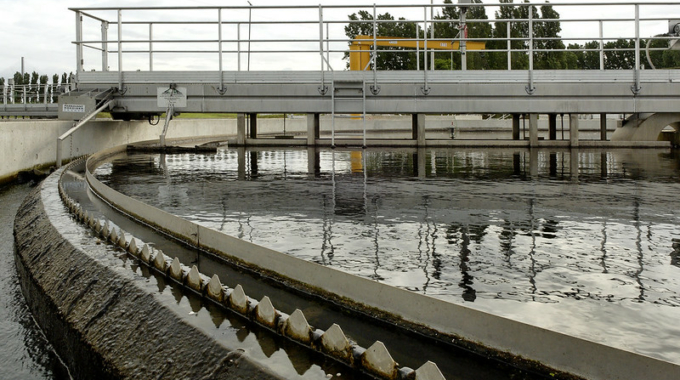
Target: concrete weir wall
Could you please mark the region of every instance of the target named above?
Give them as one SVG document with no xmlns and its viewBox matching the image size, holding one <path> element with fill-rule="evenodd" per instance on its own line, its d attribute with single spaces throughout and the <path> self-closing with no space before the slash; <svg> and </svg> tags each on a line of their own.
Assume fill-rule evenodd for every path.
<svg viewBox="0 0 680 380">
<path fill-rule="evenodd" d="M 14 120 L 10 121 L 0 121 L 0 183 L 14 179 L 18 172 L 56 163 L 57 138 L 72 127 L 73 123 L 69 121 L 39 120 Z M 105 120 L 91 122 L 63 141 L 64 160 L 94 153 L 100 150 L 120 145 L 159 138 L 163 128 L 162 122 L 154 126 L 145 121 L 133 121 L 129 122 Z M 191 119 L 179 119 L 171 122 L 167 138 L 176 138 L 235 134 L 235 120 Z"/>
<path fill-rule="evenodd" d="M 91 174 L 99 163 L 124 148 L 120 147 L 100 152 L 89 159 L 87 165 L 87 180 L 92 189 L 111 204 L 137 218 L 202 249 L 226 256 L 280 278 L 288 284 L 294 284 L 350 307 L 366 308 L 396 318 L 401 324 L 415 328 L 419 327 L 456 339 L 462 339 L 516 357 L 533 360 L 558 370 L 591 379 L 606 379 L 633 380 L 652 377 L 659 380 L 680 379 L 680 366 L 608 346 L 533 326 L 383 284 L 300 259 L 226 235 L 172 215 L 119 193 L 101 183 Z"/>
<path fill-rule="evenodd" d="M 76 223 L 67 213 L 59 198 L 57 181 L 60 176 L 52 174 L 24 202 L 15 219 L 15 241 L 18 270 L 23 292 L 34 317 L 67 365 L 74 379 L 218 379 L 251 378 L 273 379 L 277 377 L 252 362 L 238 350 L 221 345 L 168 310 L 151 294 L 141 286 L 134 273 L 114 269 L 110 262 L 115 258 L 103 245 L 90 245 L 86 251 L 78 247 L 83 235 Z"/>
</svg>

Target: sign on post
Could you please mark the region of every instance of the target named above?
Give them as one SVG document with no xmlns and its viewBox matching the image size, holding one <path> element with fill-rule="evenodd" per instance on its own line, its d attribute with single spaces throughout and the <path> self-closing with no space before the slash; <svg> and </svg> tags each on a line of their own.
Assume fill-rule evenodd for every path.
<svg viewBox="0 0 680 380">
<path fill-rule="evenodd" d="M 160 108 L 167 109 L 171 105 L 173 105 L 173 108 L 179 108 L 187 106 L 187 87 L 157 87 L 157 106 Z"/>
</svg>

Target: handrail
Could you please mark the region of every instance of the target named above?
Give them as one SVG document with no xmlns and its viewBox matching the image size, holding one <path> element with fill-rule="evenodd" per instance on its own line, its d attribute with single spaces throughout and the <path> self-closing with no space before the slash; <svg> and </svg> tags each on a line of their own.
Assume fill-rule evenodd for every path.
<svg viewBox="0 0 680 380">
<path fill-rule="evenodd" d="M 80 7 L 68 8 L 76 13 L 76 46 L 79 73 L 97 68 L 84 61 L 86 49 L 100 52 L 102 57 L 101 71 L 109 71 L 108 55 L 116 55 L 117 63 L 113 69 L 119 73 L 119 90 L 124 91 L 124 71 L 141 70 L 148 66 L 148 71 L 174 70 L 196 65 L 195 54 L 202 54 L 200 71 L 241 71 L 241 62 L 247 57 L 250 71 L 251 55 L 257 55 L 257 70 L 264 66 L 276 70 L 311 70 L 315 66 L 323 73 L 319 90 L 325 93 L 325 73 L 346 65 L 342 58 L 349 55 L 351 40 L 345 36 L 343 27 L 352 26 L 363 28 L 363 33 L 373 37 L 370 68 L 374 73 L 373 89 L 379 89 L 375 73 L 382 58 L 397 54 L 410 54 L 417 63 L 417 70 L 424 70 L 423 89 L 427 93 L 429 64 L 433 64 L 427 44 L 421 49 L 421 41 L 457 43 L 458 49 L 440 50 L 439 57 L 448 53 L 450 62 L 460 61 L 461 57 L 479 54 L 471 51 L 465 55 L 465 42 L 508 42 L 488 47 L 484 53 L 507 54 L 507 70 L 529 70 L 527 89 L 532 94 L 534 65 L 537 54 L 568 52 L 583 53 L 599 53 L 599 69 L 604 71 L 608 52 L 623 52 L 634 55 L 629 68 L 636 70 L 634 88 L 639 90 L 639 72 L 642 68 L 641 51 L 645 46 L 640 39 L 673 40 L 672 36 L 662 35 L 666 30 L 653 28 L 673 17 L 661 17 L 675 12 L 680 20 L 680 4 L 671 1 L 595 3 L 557 1 L 549 3 L 478 3 L 467 5 L 467 9 L 497 7 L 527 8 L 529 12 L 526 18 L 494 18 L 495 14 L 488 14 L 488 18 L 442 19 L 435 11 L 451 8 L 458 9 L 458 4 L 308 5 L 132 7 Z M 498 36 L 468 37 L 461 33 L 455 38 L 436 36 L 434 31 L 446 25 L 457 25 L 463 23 L 473 25 L 501 23 L 526 25 L 521 35 Z M 415 49 L 401 48 L 397 50 L 376 46 L 380 28 L 399 24 L 414 25 L 416 32 L 415 39 L 419 42 Z M 538 9 L 545 6 L 560 11 L 578 8 L 583 11 L 584 17 L 544 18 L 531 7 Z M 536 26 L 559 22 L 564 32 L 557 36 L 535 36 Z M 95 33 L 85 33 L 83 19 L 93 20 L 102 24 L 101 39 L 83 38 Z M 511 55 L 523 52 L 528 55 L 527 67 L 512 67 Z M 384 11 L 396 13 L 408 11 L 408 19 L 382 20 L 377 17 Z M 590 36 L 564 31 L 577 24 L 581 29 L 591 26 L 599 31 Z M 569 48 L 566 43 L 579 43 L 583 41 L 596 41 L 599 48 Z M 364 9 L 371 17 L 366 20 L 348 20 L 347 15 Z M 135 39 L 127 32 L 131 26 L 148 26 L 148 37 L 135 28 Z M 606 44 L 620 40 L 632 41 L 632 47 L 613 47 Z M 105 30 L 110 26 L 116 29 L 117 36 L 109 37 Z M 544 46 L 551 41 L 563 41 L 565 46 Z M 663 6 L 664 13 L 654 14 L 654 6 Z M 217 86 L 224 94 L 225 84 L 221 79 Z M 587 9 L 607 9 L 605 15 Z M 467 59 L 458 65 L 467 70 Z M 427 65 L 420 67 L 421 53 Z M 166 18 L 152 18 L 161 12 Z M 654 47 L 649 51 L 659 51 L 665 48 Z M 192 33 L 173 32 L 191 29 Z M 139 43 L 146 46 L 134 49 Z M 248 34 L 245 38 L 244 27 Z"/>
</svg>

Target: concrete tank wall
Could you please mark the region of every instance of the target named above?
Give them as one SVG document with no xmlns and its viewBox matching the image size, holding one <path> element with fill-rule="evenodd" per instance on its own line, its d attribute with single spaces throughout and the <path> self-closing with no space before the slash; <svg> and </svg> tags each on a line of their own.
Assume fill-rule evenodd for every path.
<svg viewBox="0 0 680 380">
<path fill-rule="evenodd" d="M 74 125 L 69 121 L 39 120 L 13 120 L 0 122 L 0 183 L 14 179 L 20 171 L 52 165 L 56 162 L 57 138 L 70 129 Z M 146 121 L 133 121 L 129 122 L 106 120 L 90 122 L 63 141 L 63 157 L 67 159 L 93 153 L 103 149 L 145 140 L 158 139 L 163 130 L 163 123 L 153 126 Z M 167 136 L 173 138 L 235 134 L 236 128 L 235 120 L 203 119 L 178 119 L 172 121 Z"/>
</svg>

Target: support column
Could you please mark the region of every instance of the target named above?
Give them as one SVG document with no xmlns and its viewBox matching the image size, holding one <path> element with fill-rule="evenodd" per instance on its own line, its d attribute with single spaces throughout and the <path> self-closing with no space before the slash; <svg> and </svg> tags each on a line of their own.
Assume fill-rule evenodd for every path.
<svg viewBox="0 0 680 380">
<path fill-rule="evenodd" d="M 413 140 L 416 140 L 417 146 L 422 147 L 426 146 L 425 129 L 425 114 L 412 114 L 412 122 Z"/>
<path fill-rule="evenodd" d="M 307 146 L 316 146 L 316 141 L 320 136 L 320 114 L 316 113 L 312 114 L 307 114 Z"/>
<path fill-rule="evenodd" d="M 420 178 L 425 178 L 426 174 L 427 158 L 425 148 L 419 147 L 413 157 L 414 161 L 414 176 Z"/>
<path fill-rule="evenodd" d="M 515 140 L 520 140 L 520 114 L 512 114 L 512 139 Z"/>
<path fill-rule="evenodd" d="M 530 137 L 530 147 L 537 147 L 538 145 L 538 115 L 536 114 L 531 114 L 529 115 Z"/>
<path fill-rule="evenodd" d="M 320 177 L 320 153 L 316 148 L 308 147 L 307 150 L 308 170 L 308 174 L 316 178 Z"/>
<path fill-rule="evenodd" d="M 574 182 L 578 182 L 579 174 L 579 151 L 577 150 L 571 150 L 570 153 L 570 167 L 571 181 Z"/>
<path fill-rule="evenodd" d="M 258 138 L 257 137 L 257 115 L 256 113 L 253 113 L 249 114 L 249 125 L 250 129 L 249 134 L 249 138 L 254 139 Z"/>
<path fill-rule="evenodd" d="M 607 114 L 602 113 L 604 114 L 600 114 L 600 137 L 601 141 L 607 141 Z"/>
<path fill-rule="evenodd" d="M 241 146 L 245 146 L 246 142 L 246 127 L 245 114 L 241 113 L 237 114 L 237 142 L 236 140 L 237 145 Z"/>
<path fill-rule="evenodd" d="M 573 148 L 578 148 L 579 144 L 579 123 L 578 114 L 570 114 L 569 122 L 570 130 L 570 146 Z"/>
<path fill-rule="evenodd" d="M 530 175 L 533 179 L 538 177 L 539 169 L 539 153 L 538 149 L 531 149 L 530 152 Z"/>
<path fill-rule="evenodd" d="M 550 114 L 548 115 L 549 123 L 549 140 L 553 141 L 558 139 L 556 138 L 557 134 L 557 114 Z"/>
<path fill-rule="evenodd" d="M 246 161 L 245 148 L 240 146 L 237 150 L 237 167 L 238 179 L 240 180 L 244 180 L 246 176 Z"/>
</svg>

